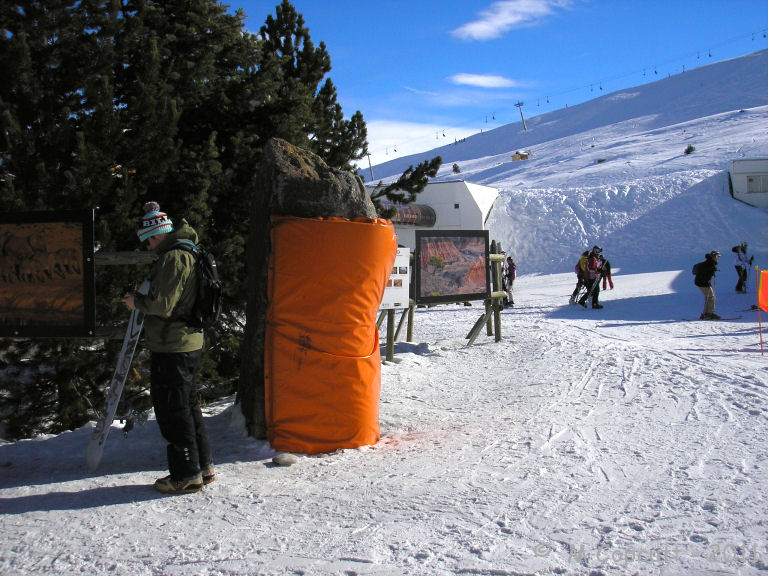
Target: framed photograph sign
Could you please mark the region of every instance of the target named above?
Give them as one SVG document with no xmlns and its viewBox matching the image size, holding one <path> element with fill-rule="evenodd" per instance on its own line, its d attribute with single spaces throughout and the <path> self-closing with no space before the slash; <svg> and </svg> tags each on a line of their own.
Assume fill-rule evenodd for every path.
<svg viewBox="0 0 768 576">
<path fill-rule="evenodd" d="M 489 232 L 485 230 L 460 230 L 423 231 L 417 230 L 415 234 L 416 245 L 415 252 L 415 303 L 420 304 L 457 302 L 477 300 L 484 300 L 490 297 L 490 271 L 488 263 L 489 241 Z"/>
<path fill-rule="evenodd" d="M 409 307 L 410 269 L 410 249 L 406 247 L 398 247 L 393 269 L 387 282 L 381 304 L 379 309 L 405 309 Z"/>
<path fill-rule="evenodd" d="M 94 210 L 76 211 L 7 213 L 0 214 L 0 337 L 91 337 L 95 330 L 95 299 L 93 233 Z"/>
</svg>

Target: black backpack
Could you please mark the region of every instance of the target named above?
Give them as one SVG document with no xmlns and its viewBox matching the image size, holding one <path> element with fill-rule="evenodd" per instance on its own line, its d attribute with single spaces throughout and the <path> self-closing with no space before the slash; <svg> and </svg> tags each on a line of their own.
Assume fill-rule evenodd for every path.
<svg viewBox="0 0 768 576">
<path fill-rule="evenodd" d="M 701 262 L 694 264 L 692 268 L 692 274 L 695 275 L 699 274 L 699 272 L 701 268 L 705 263 L 706 262 Z"/>
<path fill-rule="evenodd" d="M 179 249 L 194 255 L 198 279 L 197 296 L 189 316 L 185 318 L 190 326 L 207 330 L 216 328 L 222 309 L 223 291 L 214 256 L 202 247 L 187 241 L 177 241 L 170 249 Z"/>
</svg>

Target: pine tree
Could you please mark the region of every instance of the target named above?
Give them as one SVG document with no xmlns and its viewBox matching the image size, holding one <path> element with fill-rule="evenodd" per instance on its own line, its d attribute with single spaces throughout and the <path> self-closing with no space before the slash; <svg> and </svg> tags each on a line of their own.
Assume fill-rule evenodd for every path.
<svg viewBox="0 0 768 576">
<path fill-rule="evenodd" d="M 0 2 L 0 173 L 0 211 L 96 209 L 95 236 L 104 251 L 121 251 L 138 249 L 135 233 L 142 203 L 153 199 L 177 221 L 186 218 L 216 255 L 225 284 L 225 322 L 214 345 L 203 360 L 201 376 L 220 392 L 230 393 L 238 375 L 238 349 L 246 300 L 246 243 L 251 192 L 263 145 L 274 135 L 317 153 L 334 167 L 347 169 L 367 152 L 366 127 L 360 111 L 345 119 L 330 77 L 331 60 L 323 42 L 315 46 L 302 17 L 287 0 L 283 0 L 256 36 L 244 31 L 242 10 L 230 14 L 215 0 L 53 0 L 44 3 L 26 0 Z M 43 430 L 54 432 L 83 425 L 102 404 L 103 387 L 112 371 L 120 341 L 17 340 L 0 342 L 0 368 L 24 365 L 24 370 L 7 370 L 0 385 L 0 419 L 16 410 L 10 436 L 17 437 Z M 124 326 L 126 313 L 118 298 L 138 284 L 145 268 L 96 267 L 97 321 L 102 326 Z M 414 196 L 430 171 L 420 165 L 403 184 Z"/>
<path fill-rule="evenodd" d="M 420 163 L 414 168 L 412 164 L 396 181 L 386 186 L 380 182 L 371 194 L 372 199 L 377 208 L 378 212 L 386 217 L 390 217 L 393 210 L 382 206 L 382 200 L 386 198 L 390 202 L 402 204 L 408 204 L 414 202 L 419 194 L 426 186 L 430 178 L 436 175 L 442 163 L 442 158 L 438 156 L 431 160 Z"/>
<path fill-rule="evenodd" d="M 367 130 L 361 113 L 357 111 L 350 120 L 344 119 L 342 108 L 338 103 L 336 90 L 331 80 L 327 79 L 318 93 L 313 103 L 313 117 L 314 125 L 311 137 L 311 150 L 323 159 L 329 166 L 352 170 L 351 162 L 363 158 L 367 153 Z"/>
<path fill-rule="evenodd" d="M 0 84 L 0 129 L 4 136 L 0 150 L 0 211 L 79 209 L 92 207 L 111 192 L 111 182 L 104 156 L 109 154 L 108 140 L 98 137 L 112 122 L 110 56 L 104 52 L 105 36 L 114 17 L 107 9 L 88 11 L 82 2 L 51 2 L 42 7 L 37 3 L 3 3 L 0 21 L 4 22 L 0 42 L 0 70 L 5 81 Z M 36 431 L 56 432 L 81 425 L 88 417 L 88 397 L 98 390 L 94 383 L 102 381 L 102 368 L 110 346 L 85 346 L 83 342 L 44 339 L 5 342 L 1 362 L 14 367 L 3 380 L 2 412 L 9 415 L 9 435 L 14 437 Z"/>
</svg>

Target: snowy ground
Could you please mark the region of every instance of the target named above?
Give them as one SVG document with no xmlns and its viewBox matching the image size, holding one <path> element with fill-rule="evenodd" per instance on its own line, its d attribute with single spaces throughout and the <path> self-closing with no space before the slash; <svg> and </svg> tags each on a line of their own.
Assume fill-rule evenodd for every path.
<svg viewBox="0 0 768 576">
<path fill-rule="evenodd" d="M 228 401 L 208 409 L 219 479 L 200 494 L 162 498 L 150 484 L 165 471 L 163 445 L 154 421 L 124 437 L 114 430 L 99 471 L 93 475 L 83 464 L 90 426 L 64 435 L 0 445 L 0 507 L 3 529 L 0 544 L 0 573 L 7 574 L 447 574 L 755 574 L 768 572 L 768 508 L 764 496 L 768 481 L 768 360 L 760 354 L 756 311 L 747 311 L 755 296 L 731 294 L 729 273 L 723 271 L 717 311 L 738 320 L 717 322 L 683 321 L 698 316 L 703 301 L 686 270 L 615 277 L 616 289 L 603 294 L 604 310 L 594 311 L 566 305 L 573 282 L 572 274 L 521 277 L 516 287 L 518 307 L 503 311 L 503 341 L 483 335 L 469 348 L 464 337 L 480 314 L 480 308 L 449 305 L 417 310 L 413 343 L 397 343 L 395 361 L 384 364 L 381 410 L 382 441 L 375 446 L 302 459 L 292 468 L 275 467 L 269 446 L 245 437 Z"/>
<path fill-rule="evenodd" d="M 768 61 L 768 50 L 729 64 L 672 79 L 634 92 L 615 124 L 605 121 L 617 98 L 603 98 L 579 107 L 578 119 L 595 118 L 594 128 L 574 127 L 568 110 L 529 122 L 547 129 L 548 139 L 540 135 L 533 161 L 510 165 L 507 154 L 522 141 L 496 142 L 494 155 L 470 154 L 460 163 L 466 180 L 500 187 L 501 200 L 488 227 L 517 260 L 516 308 L 503 311 L 503 341 L 484 335 L 468 348 L 465 339 L 481 308 L 449 305 L 417 310 L 413 343 L 397 342 L 395 361 L 382 365 L 381 440 L 376 446 L 301 459 L 289 469 L 274 466 L 270 446 L 246 437 L 238 409 L 228 400 L 206 409 L 219 479 L 199 494 L 165 498 L 151 488 L 155 478 L 166 474 L 164 445 L 153 420 L 124 437 L 114 428 L 97 474 L 87 471 L 84 456 L 92 426 L 53 437 L 0 444 L 0 574 L 218 575 L 570 574 L 768 575 L 768 357 L 760 355 L 753 277 L 748 295 L 736 295 L 730 247 L 746 239 L 761 268 L 768 268 L 768 213 L 730 199 L 724 169 L 732 158 L 768 154 L 768 76 L 743 73 L 745 62 Z M 580 251 L 599 242 L 614 265 L 616 289 L 603 294 L 604 309 L 592 311 L 566 304 L 575 279 L 571 269 Z M 704 300 L 692 283 L 690 267 L 712 248 L 724 252 L 717 281 L 717 313 L 736 320 L 697 322 Z M 669 102 L 660 116 L 648 121 L 650 103 Z M 673 86 L 684 98 L 664 99 L 664 86 Z M 749 107 L 739 101 L 743 94 L 757 95 Z M 688 142 L 697 146 L 692 155 L 681 154 Z"/>
</svg>

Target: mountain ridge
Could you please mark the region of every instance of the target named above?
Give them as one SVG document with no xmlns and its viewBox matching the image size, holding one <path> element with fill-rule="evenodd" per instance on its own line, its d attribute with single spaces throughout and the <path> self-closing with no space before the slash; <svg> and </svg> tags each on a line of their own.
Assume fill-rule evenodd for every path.
<svg viewBox="0 0 768 576">
<path fill-rule="evenodd" d="M 648 83 L 613 92 L 588 101 L 527 119 L 528 130 L 523 130 L 522 122 L 512 123 L 468 137 L 460 142 L 399 158 L 373 166 L 377 180 L 389 181 L 394 179 L 410 166 L 439 155 L 443 158 L 443 164 L 447 165 L 532 147 L 551 140 L 575 135 L 608 125 L 636 120 L 640 129 L 649 130 L 729 111 L 768 105 L 768 48 L 746 55 L 706 65 Z"/>
</svg>

